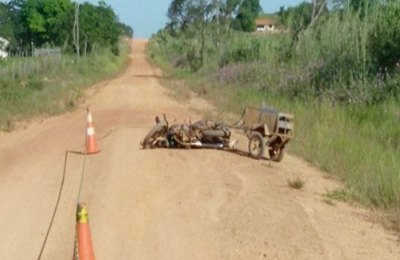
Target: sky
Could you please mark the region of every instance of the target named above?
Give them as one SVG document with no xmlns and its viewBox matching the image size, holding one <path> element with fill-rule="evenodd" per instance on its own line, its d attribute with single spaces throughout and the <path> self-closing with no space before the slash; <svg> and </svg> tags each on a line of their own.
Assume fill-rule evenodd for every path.
<svg viewBox="0 0 400 260">
<path fill-rule="evenodd" d="M 164 27 L 167 21 L 166 12 L 167 14 L 168 7 L 171 1 L 169 0 L 105 0 L 114 10 L 120 19 L 120 21 L 132 27 L 134 31 L 134 38 L 149 38 L 151 35 Z M 269 13 L 275 12 L 279 10 L 280 6 L 293 6 L 305 1 L 303 0 L 259 0 L 264 12 Z M 99 2 L 96 0 L 90 0 L 89 2 L 95 3 Z"/>
</svg>

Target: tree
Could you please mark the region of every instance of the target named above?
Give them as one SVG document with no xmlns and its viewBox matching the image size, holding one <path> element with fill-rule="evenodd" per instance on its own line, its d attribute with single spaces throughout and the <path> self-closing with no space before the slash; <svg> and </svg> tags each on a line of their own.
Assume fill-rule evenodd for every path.
<svg viewBox="0 0 400 260">
<path fill-rule="evenodd" d="M 169 20 L 166 28 L 168 32 L 174 36 L 180 35 L 188 39 L 197 39 L 192 42 L 194 46 L 187 48 L 186 58 L 192 69 L 196 70 L 204 64 L 205 56 L 205 45 L 207 38 L 214 37 L 215 47 L 219 53 L 220 29 L 223 28 L 228 29 L 230 25 L 238 30 L 253 31 L 255 28 L 255 20 L 261 10 L 259 0 L 173 0 L 169 6 L 167 14 Z M 200 42 L 200 48 L 196 47 L 196 42 Z"/>
<path fill-rule="evenodd" d="M 167 16 L 169 20 L 167 27 L 173 30 L 176 30 L 181 29 L 186 25 L 189 18 L 186 11 L 186 5 L 188 1 L 186 0 L 173 0 L 170 5 L 168 9 Z"/>
<path fill-rule="evenodd" d="M 76 53 L 79 58 L 80 54 L 80 34 L 79 15 L 79 3 L 75 3 L 74 21 L 72 33 L 73 33 L 73 44 L 76 50 Z M 86 53 L 86 45 L 85 47 L 85 55 Z"/>
<path fill-rule="evenodd" d="M 41 46 L 46 43 L 53 45 L 59 46 L 67 43 L 67 41 L 70 35 L 70 31 L 72 27 L 72 23 L 70 18 L 73 11 L 73 6 L 71 0 L 28 0 L 19 2 L 22 3 L 21 16 L 21 23 L 26 28 L 29 40 L 37 46 Z"/>
<path fill-rule="evenodd" d="M 312 19 L 313 20 L 317 18 L 319 13 L 326 7 L 328 0 L 313 0 L 313 4 Z"/>
<path fill-rule="evenodd" d="M 118 18 L 111 7 L 107 5 L 104 1 L 100 1 L 98 6 L 95 6 L 87 2 L 81 5 L 79 10 L 80 14 L 79 20 L 80 26 L 80 37 L 82 40 L 81 44 L 83 44 L 83 49 L 89 52 L 96 48 L 96 46 L 110 47 L 115 54 L 118 54 L 118 44 L 119 38 L 122 34 L 121 28 L 119 23 Z"/>
<path fill-rule="evenodd" d="M 225 0 L 227 1 L 222 1 L 221 6 L 221 15 L 224 20 L 230 23 L 231 19 L 237 16 L 239 8 L 239 6 L 241 2 L 241 0 Z"/>
<path fill-rule="evenodd" d="M 373 28 L 370 33 L 368 42 L 370 54 L 372 58 L 372 71 L 375 75 L 379 71 L 385 71 L 389 72 L 399 69 L 400 57 L 400 43 L 400 4 L 395 2 L 385 5 L 381 5 L 377 12 L 377 17 Z"/>
<path fill-rule="evenodd" d="M 14 25 L 12 20 L 12 16 L 8 6 L 5 4 L 0 2 L 0 37 L 6 38 L 11 43 L 15 42 L 15 38 L 13 30 Z"/>
<path fill-rule="evenodd" d="M 200 54 L 201 64 L 199 65 L 203 66 L 204 62 L 204 52 L 206 36 L 206 30 L 207 22 L 211 19 L 210 15 L 212 15 L 213 7 L 213 3 L 207 0 L 199 0 L 193 7 L 192 13 L 194 14 L 198 13 L 195 21 L 201 24 L 201 45 Z"/>
<path fill-rule="evenodd" d="M 123 23 L 119 23 L 119 24 L 121 35 L 131 38 L 133 38 L 134 34 L 134 32 L 132 28 L 130 26 Z"/>
<path fill-rule="evenodd" d="M 13 32 L 15 39 L 15 41 L 11 41 L 11 45 L 10 48 L 16 50 L 22 50 L 26 49 L 30 47 L 30 38 L 28 34 L 28 31 L 25 25 L 23 24 L 22 19 L 22 8 L 26 1 L 27 0 L 10 0 L 7 5 L 8 7 L 9 13 L 13 22 Z"/>
<path fill-rule="evenodd" d="M 212 0 L 173 0 L 170 5 L 167 14 L 169 21 L 167 28 L 171 30 L 174 33 L 181 31 L 188 37 L 200 37 L 201 46 L 199 51 L 200 57 L 200 62 L 197 66 L 196 50 L 190 50 L 192 69 L 197 69 L 203 65 L 204 61 L 204 55 L 205 43 L 207 35 L 206 31 L 208 25 L 218 13 L 218 10 L 216 10 L 219 6 L 216 1 Z"/>
<path fill-rule="evenodd" d="M 261 6 L 260 5 L 259 0 L 242 0 L 239 6 L 238 13 L 236 17 L 233 22 L 233 28 L 237 30 L 241 30 L 245 31 L 250 32 L 254 31 L 256 26 L 255 24 L 255 20 L 259 14 L 262 10 Z M 236 3 L 235 1 L 234 4 Z"/>
<path fill-rule="evenodd" d="M 278 13 L 279 23 L 291 31 L 294 39 L 297 39 L 300 32 L 305 29 L 309 26 L 312 20 L 313 7 L 312 3 L 304 2 L 296 6 L 287 8 L 281 7 Z"/>
<path fill-rule="evenodd" d="M 239 7 L 243 0 L 217 0 L 205 1 L 207 2 L 206 6 L 201 0 L 173 0 L 169 6 L 167 14 L 168 20 L 167 28 L 175 31 L 179 30 L 183 30 L 199 19 L 195 17 L 199 15 L 196 13 L 199 9 L 198 8 L 202 9 L 201 5 L 202 6 L 207 8 L 208 13 L 212 15 L 212 18 L 217 21 L 219 25 L 229 25 L 233 17 L 236 17 L 238 13 Z"/>
<path fill-rule="evenodd" d="M 118 45 L 119 37 L 123 35 L 131 37 L 134 33 L 131 27 L 119 22 L 118 18 L 111 7 L 107 5 L 105 1 L 99 1 L 98 5 L 93 5 L 87 2 L 82 5 L 75 5 L 83 7 L 77 12 L 74 7 L 75 3 L 70 0 L 11 0 L 6 4 L 0 2 L 0 35 L 11 41 L 14 49 L 22 50 L 31 49 L 35 46 L 38 47 L 45 45 L 58 46 L 70 51 L 76 50 L 79 56 L 80 50 L 90 51 L 97 45 L 112 49 L 114 53 L 118 53 Z"/>
<path fill-rule="evenodd" d="M 366 1 L 367 0 L 348 0 L 349 4 L 350 8 L 351 8 L 355 11 L 359 11 L 366 8 L 369 4 L 369 3 L 373 1 L 370 0 Z"/>
<path fill-rule="evenodd" d="M 369 8 L 375 4 L 385 5 L 386 4 L 394 3 L 399 0 L 329 0 L 330 5 L 335 9 L 343 9 L 348 8 L 356 12 L 363 12 L 368 8 Z"/>
</svg>

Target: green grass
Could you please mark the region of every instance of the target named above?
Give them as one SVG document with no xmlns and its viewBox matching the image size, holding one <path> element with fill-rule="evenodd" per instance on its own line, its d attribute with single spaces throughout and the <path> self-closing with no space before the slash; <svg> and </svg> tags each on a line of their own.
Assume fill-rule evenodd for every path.
<svg viewBox="0 0 400 260">
<path fill-rule="evenodd" d="M 202 73 L 193 74 L 181 71 L 174 76 L 185 82 L 185 86 L 198 93 L 205 98 L 212 101 L 221 112 L 232 112 L 239 115 L 245 106 L 259 106 L 263 104 L 271 106 L 281 111 L 289 112 L 295 114 L 295 137 L 288 148 L 290 152 L 301 157 L 325 171 L 340 178 L 344 182 L 348 197 L 369 206 L 385 209 L 394 209 L 398 207 L 400 202 L 400 153 L 399 145 L 400 127 L 399 123 L 400 117 L 400 103 L 396 101 L 388 101 L 380 104 L 367 106 L 333 106 L 328 102 L 321 101 L 307 102 L 300 100 L 295 100 L 282 96 L 273 95 L 264 90 L 253 87 L 237 87 L 230 85 L 220 85 Z M 168 67 L 169 73 L 173 72 L 173 67 Z M 160 63 L 162 67 L 169 66 L 165 63 Z"/>
<path fill-rule="evenodd" d="M 221 31 L 221 46 L 214 45 L 215 32 L 210 28 L 207 33 L 205 64 L 202 68 L 195 70 L 190 65 L 192 59 L 198 59 L 197 55 L 189 55 L 198 50 L 199 37 L 195 35 L 186 38 L 183 33 L 173 37 L 166 32 L 161 32 L 150 41 L 148 51 L 154 62 L 160 65 L 167 74 L 180 81 L 184 86 L 213 102 L 219 111 L 240 114 L 245 106 L 260 106 L 264 104 L 295 115 L 295 137 L 288 147 L 289 151 L 342 180 L 345 186 L 343 191 L 347 199 L 360 202 L 368 206 L 393 211 L 400 210 L 400 69 L 393 69 L 382 75 L 382 69 L 377 72 L 388 47 L 394 55 L 400 50 L 399 45 L 392 42 L 395 35 L 394 26 L 385 26 L 400 21 L 395 13 L 400 10 L 400 5 L 389 10 L 378 8 L 372 9 L 365 17 L 350 11 L 333 13 L 322 18 L 314 27 L 299 34 L 299 39 L 293 39 L 290 34 L 259 36 L 229 31 Z M 387 43 L 386 48 L 380 48 Z"/>
<path fill-rule="evenodd" d="M 295 101 L 282 97 L 269 96 L 264 92 L 251 89 L 247 90 L 240 89 L 235 91 L 228 87 L 224 89 L 220 86 L 215 88 L 210 87 L 205 97 L 214 101 L 220 111 L 234 111 L 239 115 L 240 109 L 247 105 L 260 106 L 264 104 L 272 106 L 281 111 L 289 112 L 295 114 L 295 137 L 289 148 L 290 152 L 300 156 L 323 170 L 336 176 L 343 180 L 352 197 L 357 200 L 367 205 L 387 209 L 398 207 L 400 202 L 400 160 L 399 137 L 400 131 L 398 113 L 400 106 L 398 102 L 387 102 L 383 104 L 366 107 L 334 107 L 329 104 L 321 103 L 310 103 Z"/>
<path fill-rule="evenodd" d="M 0 78 L 0 131 L 11 131 L 14 127 L 16 122 L 39 116 L 47 116 L 59 114 L 63 112 L 75 109 L 84 100 L 83 90 L 98 81 L 103 80 L 119 72 L 127 60 L 128 48 L 129 47 L 121 44 L 121 56 L 113 56 L 110 51 L 104 51 L 85 57 L 77 58 L 73 56 L 64 56 L 53 61 L 52 63 L 42 67 L 42 70 L 34 70 L 30 73 L 23 73 Z M 28 72 L 27 68 L 29 64 L 36 64 L 44 61 L 37 58 L 24 58 L 23 60 L 19 59 L 17 63 L 26 62 L 27 66 L 21 65 L 22 71 Z M 11 59 L 6 62 L 0 64 L 0 70 L 13 63 Z"/>
</svg>

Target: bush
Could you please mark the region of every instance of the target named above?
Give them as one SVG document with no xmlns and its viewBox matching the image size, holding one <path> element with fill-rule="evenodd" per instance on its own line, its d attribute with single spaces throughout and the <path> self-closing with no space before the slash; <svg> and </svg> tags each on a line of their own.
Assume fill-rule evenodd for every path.
<svg viewBox="0 0 400 260">
<path fill-rule="evenodd" d="M 377 18 L 373 28 L 369 35 L 369 49 L 373 64 L 373 72 L 384 71 L 393 72 L 393 70 L 398 69 L 400 65 L 400 3 L 396 2 L 391 2 L 381 8 L 380 6 L 376 7 Z"/>
<path fill-rule="evenodd" d="M 260 46 L 260 41 L 257 39 L 253 39 L 247 42 L 242 42 L 241 44 L 230 49 L 227 49 L 222 56 L 220 61 L 219 64 L 220 67 L 226 66 L 227 64 L 236 63 L 240 63 L 247 62 L 256 61 L 260 59 L 260 53 L 261 49 Z"/>
<path fill-rule="evenodd" d="M 55 59 L 46 59 L 30 57 L 19 60 L 11 60 L 16 58 L 10 58 L 6 65 L 6 62 L 1 69 L 5 69 L 5 72 L 9 71 L 6 66 L 11 66 L 12 71 L 18 71 L 18 76 L 5 73 L 0 78 L 0 130 L 10 130 L 16 121 L 22 120 L 39 115 L 53 115 L 75 108 L 82 100 L 82 90 L 96 81 L 101 80 L 118 71 L 126 60 L 127 54 L 127 48 L 125 47 L 120 49 L 123 55 L 115 56 L 108 50 L 103 50 L 85 57 L 81 57 L 78 62 L 75 56 L 65 56 Z M 22 69 L 17 69 L 16 63 Z M 30 66 L 33 64 L 38 66 Z"/>
<path fill-rule="evenodd" d="M 385 5 L 364 5 L 357 12 L 353 9 L 336 10 L 328 12 L 311 27 L 307 27 L 310 22 L 304 20 L 294 28 L 295 37 L 290 33 L 260 36 L 235 32 L 221 32 L 220 46 L 216 46 L 211 37 L 207 42 L 207 62 L 195 72 L 185 71 L 185 67 L 174 69 L 175 75 L 182 75 L 191 82 L 194 90 L 213 100 L 222 111 L 239 112 L 242 107 L 250 105 L 258 106 L 265 102 L 274 105 L 281 110 L 294 113 L 296 120 L 296 137 L 293 141 L 292 151 L 326 171 L 339 176 L 346 184 L 345 192 L 347 196 L 371 206 L 382 208 L 398 208 L 400 204 L 400 160 L 400 131 L 398 125 L 400 118 L 400 4 L 389 0 Z M 173 59 L 194 60 L 198 49 L 198 39 L 186 37 L 181 34 L 172 36 L 164 32 L 150 41 L 151 52 L 158 61 L 169 61 Z M 193 55 L 184 55 L 194 47 Z M 186 67 L 190 68 L 190 63 L 186 63 Z M 293 18 L 290 22 L 297 23 Z"/>
</svg>

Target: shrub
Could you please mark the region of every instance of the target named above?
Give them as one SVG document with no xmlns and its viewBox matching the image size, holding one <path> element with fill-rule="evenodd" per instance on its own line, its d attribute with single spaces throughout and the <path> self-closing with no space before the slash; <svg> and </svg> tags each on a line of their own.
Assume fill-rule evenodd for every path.
<svg viewBox="0 0 400 260">
<path fill-rule="evenodd" d="M 260 47 L 260 41 L 256 39 L 252 39 L 251 41 L 242 43 L 238 46 L 236 46 L 231 49 L 227 49 L 223 54 L 219 63 L 220 67 L 222 67 L 228 64 L 233 63 L 238 63 L 255 61 L 259 60 L 261 48 Z"/>
</svg>

